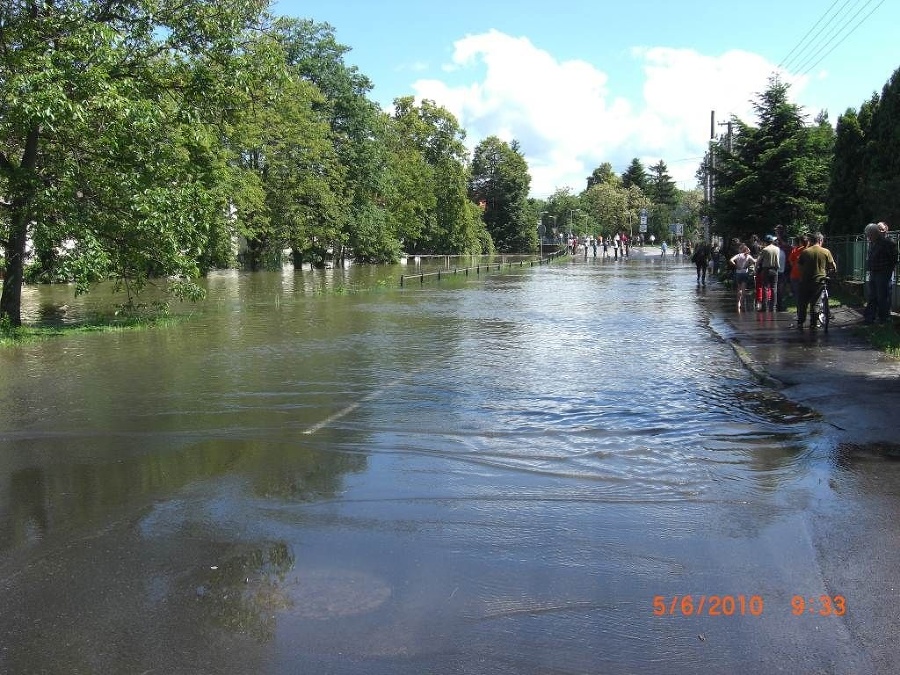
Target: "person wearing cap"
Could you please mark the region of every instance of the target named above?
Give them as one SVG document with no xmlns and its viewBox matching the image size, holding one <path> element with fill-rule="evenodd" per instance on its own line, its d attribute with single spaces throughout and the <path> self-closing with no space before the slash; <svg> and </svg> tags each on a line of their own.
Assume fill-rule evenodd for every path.
<svg viewBox="0 0 900 675">
<path fill-rule="evenodd" d="M 863 319 L 864 324 L 872 324 L 876 322 L 883 325 L 890 320 L 891 290 L 891 279 L 898 261 L 898 249 L 897 244 L 887 237 L 887 223 L 870 223 L 865 228 L 865 234 L 868 241 L 868 248 L 866 262 L 866 269 L 868 273 L 867 288 L 867 303 L 864 310 Z"/>
<path fill-rule="evenodd" d="M 775 237 L 768 234 L 765 238 L 767 245 L 761 250 L 757 259 L 757 265 L 759 269 L 759 276 L 762 282 L 763 290 L 760 309 L 774 311 L 777 303 L 778 285 L 778 279 L 780 264 L 780 259 L 782 255 L 781 249 L 775 243 Z"/>
</svg>

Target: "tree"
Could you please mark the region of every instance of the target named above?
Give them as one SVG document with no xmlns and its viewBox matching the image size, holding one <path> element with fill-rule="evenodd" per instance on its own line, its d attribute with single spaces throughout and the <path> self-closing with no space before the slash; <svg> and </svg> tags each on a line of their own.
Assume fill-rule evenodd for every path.
<svg viewBox="0 0 900 675">
<path fill-rule="evenodd" d="M 242 58 L 246 89 L 244 101 L 236 97 L 227 142 L 233 154 L 233 180 L 231 194 L 236 230 L 248 243 L 241 261 L 248 269 L 280 268 L 282 251 L 289 248 L 296 252 L 295 261 L 304 256 L 315 264 L 324 266 L 327 250 L 337 248 L 342 241 L 342 226 L 346 218 L 346 205 L 344 171 L 335 149 L 324 96 L 314 84 L 300 77 L 295 68 L 286 63 L 282 42 L 262 34 L 246 45 Z"/>
<path fill-rule="evenodd" d="M 258 21 L 266 3 L 262 0 L 188 0 L 148 3 L 132 0 L 41 2 L 35 0 L 7 0 L 0 21 L 0 178 L 2 243 L 6 262 L 6 276 L 0 300 L 0 316 L 15 326 L 21 324 L 21 293 L 28 238 L 46 245 L 67 240 L 72 246 L 70 272 L 83 292 L 92 282 L 111 276 L 123 280 L 128 288 L 139 288 L 150 274 L 178 275 L 189 280 L 199 273 L 197 262 L 210 234 L 224 218 L 220 173 L 207 148 L 209 126 L 225 98 L 222 84 L 229 81 L 231 61 L 244 28 Z M 174 287 L 190 294 L 199 289 L 191 284 Z"/>
<path fill-rule="evenodd" d="M 874 218 L 892 223 L 900 223 L 900 151 L 900 69 L 897 69 L 884 86 L 877 105 L 873 106 L 870 129 L 866 139 L 866 202 Z"/>
<path fill-rule="evenodd" d="M 650 167 L 650 175 L 647 181 L 645 192 L 655 204 L 674 207 L 677 202 L 677 188 L 675 183 L 670 176 L 665 161 L 661 160 L 658 163 Z"/>
<path fill-rule="evenodd" d="M 590 188 L 582 195 L 582 200 L 593 221 L 597 223 L 602 235 L 609 236 L 627 224 L 628 204 L 628 191 L 614 182 L 601 181 Z"/>
<path fill-rule="evenodd" d="M 490 136 L 479 143 L 475 150 L 472 162 L 469 194 L 474 201 L 484 204 L 484 222 L 498 250 L 506 252 L 521 252 L 534 250 L 536 246 L 536 233 L 534 227 L 525 217 L 530 181 L 527 164 L 519 149 L 517 142 L 507 144 L 495 136 Z"/>
<path fill-rule="evenodd" d="M 607 162 L 602 164 L 593 170 L 591 175 L 587 179 L 587 184 L 586 189 L 589 189 L 595 185 L 602 183 L 607 183 L 613 185 L 621 184 L 621 179 L 615 174 L 610 163 Z"/>
<path fill-rule="evenodd" d="M 393 122 L 396 129 L 394 156 L 401 163 L 392 165 L 409 190 L 393 196 L 393 203 L 406 215 L 402 221 L 406 226 L 406 233 L 416 237 L 403 240 L 407 252 L 476 254 L 493 250 L 493 244 L 481 218 L 477 205 L 471 202 L 467 193 L 468 170 L 466 166 L 467 153 L 463 142 L 464 134 L 453 114 L 429 100 L 424 100 L 417 107 L 412 96 L 395 99 Z M 422 218 L 422 228 L 417 228 L 410 218 Z M 427 178 L 427 184 L 416 180 L 416 172 Z M 403 197 L 413 201 L 405 207 L 401 204 Z"/>
<path fill-rule="evenodd" d="M 824 222 L 824 203 L 833 138 L 825 116 L 820 115 L 813 127 L 806 127 L 804 114 L 798 106 L 788 101 L 788 86 L 774 77 L 754 104 L 760 126 L 753 127 L 736 118 L 731 120 L 736 131 L 727 146 L 720 142 L 714 145 L 716 198 L 713 207 L 713 214 L 720 232 L 727 237 L 745 238 L 751 234 L 771 233 L 778 224 L 785 225 L 788 234 L 804 228 L 819 228 Z"/>
<path fill-rule="evenodd" d="M 394 262 L 399 259 L 400 242 L 385 208 L 385 193 L 391 189 L 389 173 L 384 170 L 388 161 L 383 112 L 366 95 L 373 89 L 370 80 L 359 72 L 355 66 L 348 66 L 343 59 L 351 48 L 336 42 L 333 26 L 300 19 L 280 19 L 275 25 L 285 50 L 287 62 L 300 77 L 313 83 L 325 95 L 318 107 L 329 121 L 334 150 L 342 168 L 344 201 L 331 213 L 337 232 L 325 245 L 337 250 L 346 243 L 357 260 L 372 262 Z"/>
<path fill-rule="evenodd" d="M 629 188 L 634 185 L 643 192 L 647 193 L 649 178 L 641 161 L 637 158 L 633 158 L 628 168 L 621 176 L 622 184 L 625 188 Z"/>
</svg>

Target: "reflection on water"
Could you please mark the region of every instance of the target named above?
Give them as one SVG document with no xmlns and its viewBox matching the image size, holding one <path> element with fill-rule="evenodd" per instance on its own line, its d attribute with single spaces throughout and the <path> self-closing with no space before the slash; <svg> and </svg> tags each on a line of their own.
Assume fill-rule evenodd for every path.
<svg viewBox="0 0 900 675">
<path fill-rule="evenodd" d="M 810 551 L 796 518 L 831 465 L 816 442 L 816 416 L 755 382 L 707 325 L 720 295 L 694 290 L 688 270 L 671 261 L 564 263 L 398 288 L 399 270 L 370 268 L 265 274 L 219 273 L 206 280 L 210 297 L 187 322 L 165 330 L 78 336 L 0 351 L 0 587 L 12 612 L 0 619 L 0 633 L 16 636 L 0 654 L 0 671 L 57 671 L 74 654 L 96 672 L 188 671 L 215 663 L 215 672 L 705 672 L 742 672 L 742 663 L 773 665 L 801 640 L 800 628 L 736 618 L 724 632 L 703 619 L 689 624 L 652 616 L 652 596 L 710 592 L 781 593 L 806 579 Z M 66 317 L 91 309 L 62 288 L 29 288 L 29 306 L 50 321 L 52 308 L 67 304 Z M 715 635 L 716 652 L 697 654 L 697 635 Z M 824 632 L 812 646 L 826 654 L 842 643 Z M 175 646 L 155 658 L 142 646 L 156 641 Z M 57 634 L 66 634 L 68 649 L 47 646 Z M 111 647 L 99 655 L 92 650 L 100 633 Z"/>
<path fill-rule="evenodd" d="M 236 554 L 203 572 L 195 590 L 197 596 L 207 614 L 220 625 L 226 629 L 249 635 L 263 642 L 270 640 L 274 632 L 276 613 L 292 607 L 291 600 L 284 590 L 284 582 L 294 563 L 294 556 L 285 542 L 277 542 L 266 547 Z"/>
</svg>

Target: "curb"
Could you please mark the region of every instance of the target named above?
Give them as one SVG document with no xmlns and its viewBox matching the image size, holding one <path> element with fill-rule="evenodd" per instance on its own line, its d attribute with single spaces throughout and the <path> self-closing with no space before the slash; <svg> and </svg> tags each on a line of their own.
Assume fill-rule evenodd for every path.
<svg viewBox="0 0 900 675">
<path fill-rule="evenodd" d="M 783 389 L 786 385 L 781 381 L 769 374 L 764 367 L 754 360 L 748 351 L 734 338 L 726 338 L 725 340 L 732 348 L 745 368 L 752 374 L 757 381 L 764 385 L 777 389 Z"/>
</svg>

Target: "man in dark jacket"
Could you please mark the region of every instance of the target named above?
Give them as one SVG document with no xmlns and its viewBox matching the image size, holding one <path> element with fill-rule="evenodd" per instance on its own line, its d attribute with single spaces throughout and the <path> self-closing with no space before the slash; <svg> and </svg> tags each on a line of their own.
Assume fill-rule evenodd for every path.
<svg viewBox="0 0 900 675">
<path fill-rule="evenodd" d="M 867 302 L 864 312 L 864 323 L 869 324 L 875 323 L 884 324 L 890 320 L 891 294 L 891 279 L 898 260 L 898 246 L 887 235 L 887 225 L 883 223 L 870 223 L 865 229 L 868 245 L 866 268 L 868 272 L 867 291 Z"/>
<path fill-rule="evenodd" d="M 706 286 L 706 279 L 711 253 L 711 249 L 708 243 L 701 241 L 695 247 L 691 260 L 696 264 L 697 278 L 697 284 Z"/>
</svg>

